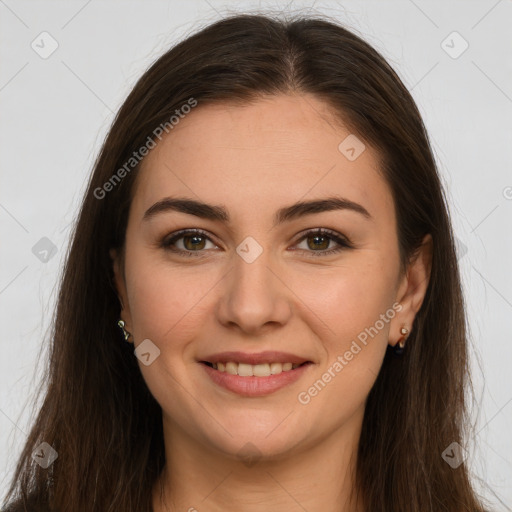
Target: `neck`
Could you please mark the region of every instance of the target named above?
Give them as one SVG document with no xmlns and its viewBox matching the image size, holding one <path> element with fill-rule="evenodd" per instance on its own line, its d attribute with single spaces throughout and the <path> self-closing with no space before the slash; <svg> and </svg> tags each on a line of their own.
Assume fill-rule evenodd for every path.
<svg viewBox="0 0 512 512">
<path fill-rule="evenodd" d="M 166 466 L 154 488 L 153 497 L 153 512 L 223 512 L 240 509 L 246 512 L 288 512 L 292 510 L 306 510 L 310 512 L 363 512 L 362 502 L 355 502 L 355 495 L 350 497 L 355 485 L 354 477 L 358 443 L 362 420 L 362 414 L 352 418 L 350 423 L 331 433 L 328 437 L 288 454 L 283 454 L 270 460 L 263 458 L 246 459 L 242 461 L 198 442 L 168 419 L 164 419 L 164 431 L 166 451 Z"/>
</svg>

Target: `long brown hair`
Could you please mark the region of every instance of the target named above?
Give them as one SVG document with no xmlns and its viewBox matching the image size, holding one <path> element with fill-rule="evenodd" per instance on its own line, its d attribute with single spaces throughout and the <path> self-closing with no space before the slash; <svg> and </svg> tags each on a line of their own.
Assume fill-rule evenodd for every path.
<svg viewBox="0 0 512 512">
<path fill-rule="evenodd" d="M 395 203 L 401 263 L 406 264 L 428 232 L 434 240 L 430 283 L 401 360 L 387 353 L 377 379 L 367 399 L 357 461 L 357 488 L 368 512 L 478 512 L 484 509 L 471 484 L 469 469 L 464 462 L 454 469 L 441 455 L 454 441 L 464 446 L 469 423 L 465 391 L 470 388 L 464 304 L 448 209 L 424 124 L 410 93 L 383 57 L 359 37 L 328 18 L 301 16 L 286 20 L 264 15 L 233 15 L 212 24 L 171 48 L 144 73 L 118 112 L 96 162 L 79 213 L 62 277 L 56 313 L 53 321 L 44 399 L 17 465 L 7 498 L 36 496 L 39 501 L 61 512 L 74 510 L 139 512 L 151 510 L 152 488 L 165 463 L 161 410 L 142 378 L 131 344 L 123 343 L 117 324 L 120 307 L 113 280 L 109 248 L 122 248 L 138 164 L 128 171 L 103 194 L 108 181 L 174 112 L 193 98 L 199 106 L 211 102 L 249 102 L 261 96 L 292 92 L 309 93 L 325 101 L 353 133 L 376 148 L 381 159 L 381 170 L 391 189 Z M 57 450 L 58 458 L 47 470 L 34 463 L 30 454 L 43 441 Z"/>
</svg>

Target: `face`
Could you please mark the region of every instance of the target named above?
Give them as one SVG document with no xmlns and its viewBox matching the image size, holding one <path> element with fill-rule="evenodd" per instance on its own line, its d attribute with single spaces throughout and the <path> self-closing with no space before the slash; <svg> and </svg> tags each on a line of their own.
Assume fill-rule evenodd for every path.
<svg viewBox="0 0 512 512">
<path fill-rule="evenodd" d="M 361 424 L 365 401 L 379 371 L 388 343 L 398 340 L 401 325 L 410 326 L 421 301 L 407 293 L 408 280 L 400 274 L 395 212 L 391 191 L 379 172 L 376 153 L 367 143 L 364 149 L 351 132 L 333 119 L 327 105 L 310 95 L 284 95 L 261 99 L 249 105 L 198 105 L 146 156 L 137 179 L 127 227 L 123 277 L 114 252 L 116 283 L 124 306 L 121 315 L 145 357 L 138 361 L 146 383 L 162 409 L 167 432 L 179 432 L 219 453 L 235 455 L 250 441 L 261 455 L 275 456 L 301 451 L 338 431 Z M 290 207 L 298 202 L 318 205 Z M 177 198 L 191 202 L 173 203 Z"/>
</svg>

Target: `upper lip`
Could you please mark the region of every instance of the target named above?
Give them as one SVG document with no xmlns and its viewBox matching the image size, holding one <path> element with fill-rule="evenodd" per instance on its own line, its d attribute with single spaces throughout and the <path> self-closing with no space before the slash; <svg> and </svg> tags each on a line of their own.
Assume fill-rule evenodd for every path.
<svg viewBox="0 0 512 512">
<path fill-rule="evenodd" d="M 305 362 L 311 362 L 307 358 L 297 355 L 289 353 L 276 351 L 265 351 L 257 353 L 248 353 L 237 351 L 229 351 L 225 352 L 213 354 L 200 359 L 200 361 L 215 363 L 223 362 L 224 363 L 232 361 L 233 362 L 249 364 L 253 365 L 265 363 L 284 363 L 301 364 Z"/>
</svg>

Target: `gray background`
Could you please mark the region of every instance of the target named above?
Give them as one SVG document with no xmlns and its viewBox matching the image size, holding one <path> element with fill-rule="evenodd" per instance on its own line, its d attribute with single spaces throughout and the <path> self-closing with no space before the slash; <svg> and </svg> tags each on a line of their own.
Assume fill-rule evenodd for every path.
<svg viewBox="0 0 512 512">
<path fill-rule="evenodd" d="M 471 357 L 477 401 L 472 411 L 477 435 L 467 440 L 468 457 L 479 489 L 478 478 L 490 485 L 497 496 L 482 488 L 498 511 L 511 510 L 512 502 L 512 336 L 512 274 L 509 266 L 512 259 L 512 180 L 511 163 L 512 63 L 511 48 L 512 4 L 510 0 L 453 1 L 431 2 L 416 0 L 361 2 L 298 2 L 138 1 L 28 1 L 0 0 L 0 133 L 1 155 L 0 221 L 1 238 L 0 265 L 0 499 L 3 495 L 31 421 L 31 401 L 42 371 L 46 346 L 45 340 L 56 295 L 59 274 L 69 239 L 69 230 L 98 149 L 118 107 L 145 68 L 176 41 L 220 17 L 233 12 L 276 11 L 321 13 L 336 18 L 370 42 L 387 58 L 416 99 L 425 122 L 448 195 L 456 233 L 471 332 Z M 59 45 L 52 55 L 45 55 L 54 44 Z"/>
</svg>

